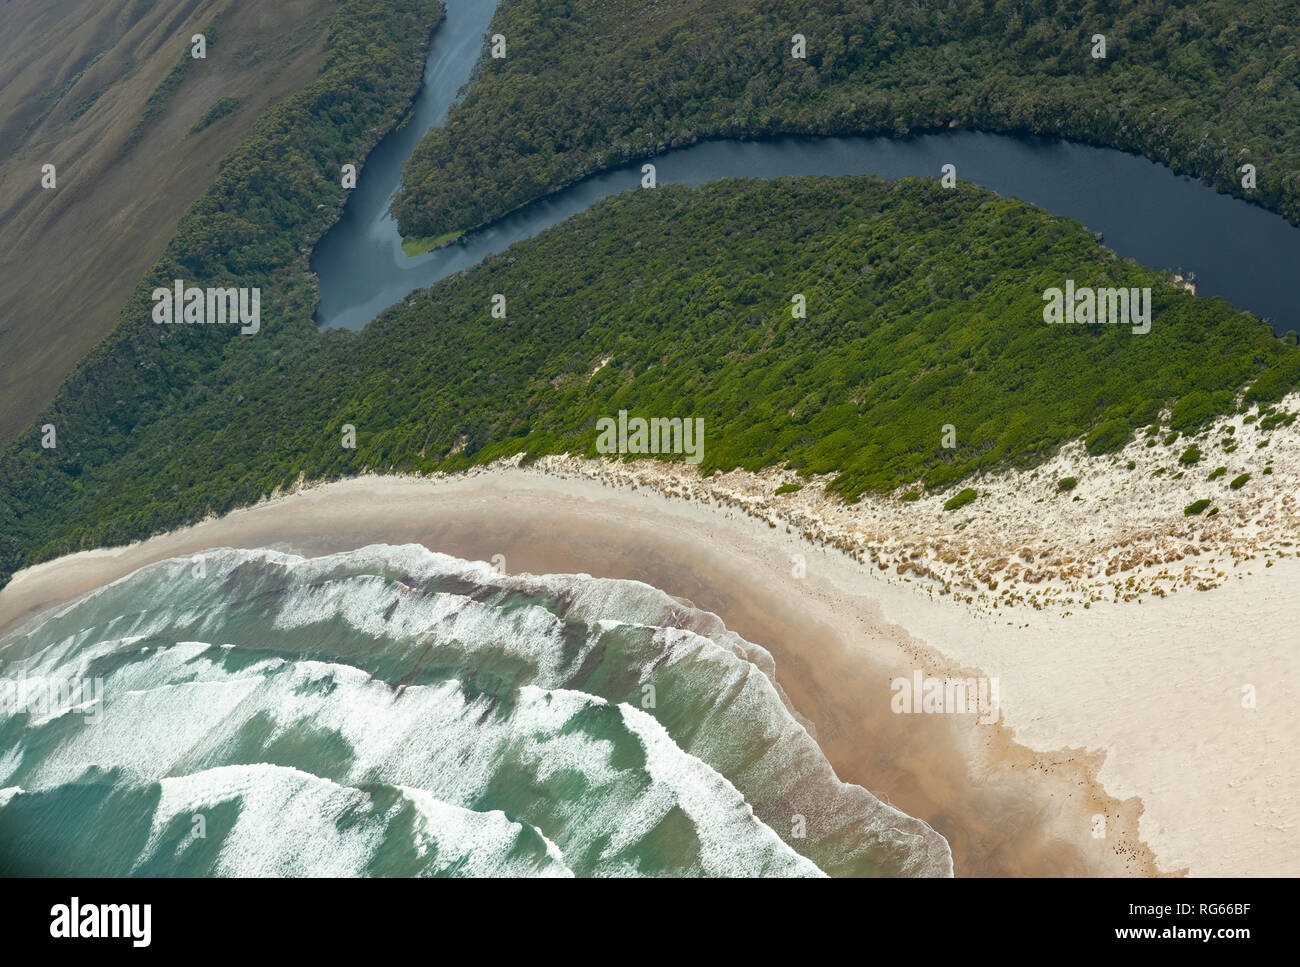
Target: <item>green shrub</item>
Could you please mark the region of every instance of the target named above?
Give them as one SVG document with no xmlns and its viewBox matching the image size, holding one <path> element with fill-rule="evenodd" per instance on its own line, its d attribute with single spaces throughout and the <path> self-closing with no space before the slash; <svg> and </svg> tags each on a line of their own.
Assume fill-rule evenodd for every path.
<svg viewBox="0 0 1300 967">
<path fill-rule="evenodd" d="M 1296 420 L 1296 414 L 1284 412 L 1274 412 L 1260 420 L 1259 425 L 1262 430 L 1266 431 L 1270 431 L 1279 426 L 1289 426 Z"/>
<path fill-rule="evenodd" d="M 1200 461 L 1202 454 L 1200 450 L 1197 446 L 1193 445 L 1185 449 L 1180 456 L 1179 461 L 1180 465 L 1187 466 L 1193 465 Z"/>
<path fill-rule="evenodd" d="M 955 495 L 944 504 L 944 510 L 949 511 L 956 510 L 968 504 L 976 499 L 978 493 L 972 488 L 965 488 Z"/>
<path fill-rule="evenodd" d="M 1211 394 L 1195 389 L 1178 400 L 1171 408 L 1170 425 L 1172 429 L 1185 431 L 1199 427 L 1226 409 L 1232 397 L 1231 393 L 1224 391 Z"/>
<path fill-rule="evenodd" d="M 1300 377 L 1300 355 L 1287 357 L 1276 366 L 1266 371 L 1250 386 L 1245 395 L 1245 402 L 1273 402 L 1280 399 L 1293 388 Z"/>
<path fill-rule="evenodd" d="M 1229 485 L 1231 489 L 1235 490 L 1239 489 L 1247 483 L 1251 478 L 1251 473 L 1243 473 L 1232 480 Z"/>
<path fill-rule="evenodd" d="M 775 491 L 775 495 L 779 495 L 796 492 L 802 489 L 802 485 L 793 483 L 787 483 L 779 486 Z"/>
<path fill-rule="evenodd" d="M 916 501 L 920 499 L 921 495 L 918 491 L 912 490 L 901 495 L 901 500 L 908 502 Z"/>
<path fill-rule="evenodd" d="M 1184 516 L 1190 516 L 1197 515 L 1203 512 L 1211 504 L 1211 500 L 1207 498 L 1203 498 L 1193 502 L 1184 508 Z"/>
<path fill-rule="evenodd" d="M 1077 484 L 1077 478 L 1072 476 L 1062 478 L 1058 481 L 1057 486 L 1058 491 L 1070 491 L 1074 489 Z"/>
<path fill-rule="evenodd" d="M 1210 473 L 1207 478 L 1207 481 L 1212 481 L 1226 474 L 1226 466 L 1220 466 Z"/>
<path fill-rule="evenodd" d="M 1121 419 L 1113 419 L 1098 425 L 1087 437 L 1085 441 L 1085 448 L 1091 455 L 1098 455 L 1117 451 L 1123 448 L 1131 437 L 1131 426 L 1125 421 Z"/>
</svg>

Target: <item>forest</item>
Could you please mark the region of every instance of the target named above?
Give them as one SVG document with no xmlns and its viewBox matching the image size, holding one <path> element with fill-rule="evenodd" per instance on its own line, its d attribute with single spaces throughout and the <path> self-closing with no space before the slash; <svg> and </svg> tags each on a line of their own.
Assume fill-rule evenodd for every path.
<svg viewBox="0 0 1300 967">
<path fill-rule="evenodd" d="M 508 37 L 508 57 L 480 61 L 474 81 L 444 127 L 431 131 L 409 161 L 394 209 L 404 236 L 430 237 L 474 229 L 599 170 L 711 137 L 749 138 L 778 135 L 908 134 L 960 125 L 994 132 L 1058 136 L 1133 152 L 1257 202 L 1300 225 L 1300 0 L 1081 0 L 943 0 L 913 3 L 885 0 L 619 0 L 502 0 L 491 29 Z M 1256 187 L 1242 187 L 1244 163 L 1256 165 Z M 794 34 L 806 39 L 806 58 L 792 57 Z M 1105 58 L 1093 57 L 1096 34 L 1106 37 Z"/>
</svg>

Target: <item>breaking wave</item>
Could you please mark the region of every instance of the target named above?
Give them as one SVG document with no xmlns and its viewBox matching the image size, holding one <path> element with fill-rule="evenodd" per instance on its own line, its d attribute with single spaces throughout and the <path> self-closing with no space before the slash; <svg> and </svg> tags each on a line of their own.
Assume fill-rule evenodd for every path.
<svg viewBox="0 0 1300 967">
<path fill-rule="evenodd" d="M 103 683 L 72 708 L 9 705 L 0 710 L 0 873 L 180 876 L 952 875 L 948 843 L 926 824 L 839 780 L 781 692 L 770 654 L 726 629 L 718 618 L 644 584 L 578 575 L 514 576 L 413 546 L 379 546 L 313 559 L 271 551 L 219 550 L 145 567 L 0 640 L 0 676 L 12 681 L 73 679 Z"/>
</svg>

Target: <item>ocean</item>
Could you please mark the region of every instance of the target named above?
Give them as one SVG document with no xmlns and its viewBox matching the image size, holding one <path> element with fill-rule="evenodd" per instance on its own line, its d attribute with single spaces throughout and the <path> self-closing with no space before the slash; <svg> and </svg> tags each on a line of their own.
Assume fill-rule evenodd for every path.
<svg viewBox="0 0 1300 967">
<path fill-rule="evenodd" d="M 0 637 L 0 796 L 0 874 L 107 876 L 951 876 L 953 859 L 942 835 L 857 786 L 841 782 L 778 686 L 771 655 L 730 631 L 718 617 L 645 584 L 579 575 L 511 575 L 412 545 L 378 545 L 313 559 L 275 551 L 219 549 L 146 567 Z"/>
</svg>

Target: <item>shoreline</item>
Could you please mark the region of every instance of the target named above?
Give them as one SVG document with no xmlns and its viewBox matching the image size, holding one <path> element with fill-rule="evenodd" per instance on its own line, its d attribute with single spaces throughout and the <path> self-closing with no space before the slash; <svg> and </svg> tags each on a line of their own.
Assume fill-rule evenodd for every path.
<svg viewBox="0 0 1300 967">
<path fill-rule="evenodd" d="M 1279 579 L 1294 587 L 1300 565 L 1290 558 L 1254 581 L 1181 598 L 1219 615 L 1219 624 L 1183 613 L 1175 636 L 1151 638 L 1174 602 L 1154 600 L 1147 606 L 1103 603 L 1086 613 L 1019 608 L 1013 625 L 956 600 L 928 598 L 845 555 L 715 501 L 685 500 L 633 483 L 620 485 L 565 470 L 497 466 L 450 477 L 361 477 L 304 489 L 128 547 L 83 552 L 24 570 L 0 594 L 0 631 L 151 562 L 219 546 L 266 547 L 317 555 L 377 543 L 418 543 L 458 557 L 486 560 L 503 553 L 508 573 L 583 573 L 644 581 L 721 616 L 727 627 L 773 653 L 778 679 L 798 713 L 812 721 L 822 749 L 840 776 L 934 826 L 951 841 L 958 875 L 1153 875 L 1297 872 L 1284 838 L 1294 819 L 1300 776 L 1284 762 L 1296 715 L 1261 700 L 1254 726 L 1232 738 L 1232 710 L 1204 707 L 1207 668 L 1223 676 L 1223 619 L 1251 639 L 1257 653 L 1232 680 L 1300 687 L 1292 658 L 1240 625 L 1239 606 L 1263 604 Z M 890 679 L 919 670 L 928 675 L 996 675 L 1002 682 L 1002 725 L 977 725 L 973 715 L 896 715 L 889 713 Z M 805 555 L 806 577 L 792 577 L 791 554 Z M 1133 694 L 1163 682 L 1142 706 L 1130 707 Z M 1149 638 L 1138 661 L 1123 644 Z M 1168 672 L 1185 665 L 1194 673 L 1179 685 Z M 1106 816 L 1106 837 L 1092 837 L 1097 815 Z M 1130 662 L 1128 687 L 1116 687 L 1125 670 L 1116 657 Z M 1187 744 L 1206 761 L 1187 763 Z"/>
</svg>

